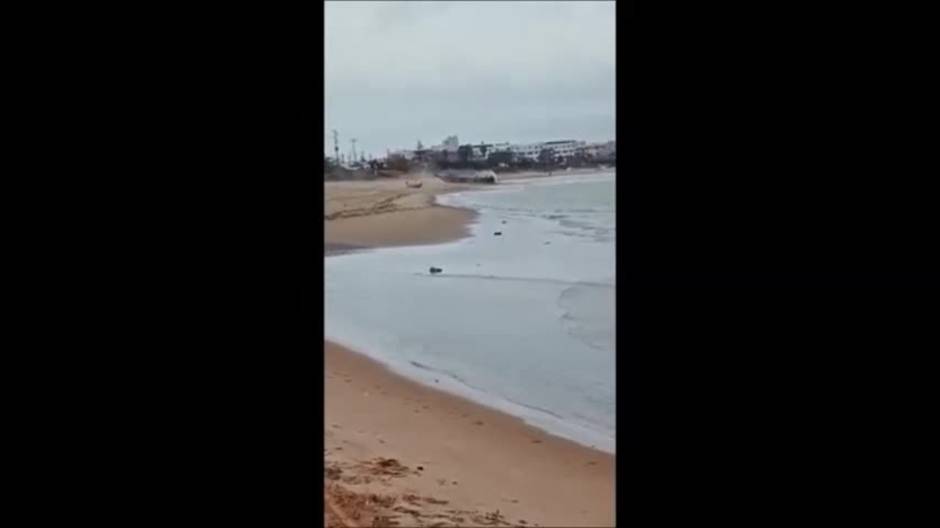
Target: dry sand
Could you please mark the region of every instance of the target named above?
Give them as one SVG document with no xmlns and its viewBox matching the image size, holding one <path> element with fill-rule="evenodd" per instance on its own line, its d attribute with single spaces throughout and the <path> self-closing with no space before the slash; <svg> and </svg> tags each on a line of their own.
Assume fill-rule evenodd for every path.
<svg viewBox="0 0 940 528">
<path fill-rule="evenodd" d="M 615 457 L 542 432 L 509 415 L 405 379 L 364 356 L 327 342 L 325 352 L 325 487 L 325 523 L 331 527 L 386 526 L 614 526 Z M 464 236 L 473 211 L 433 206 L 434 194 L 467 188 L 427 177 L 422 189 L 406 189 L 403 180 L 372 182 L 330 182 L 326 184 L 327 244 L 339 248 L 435 243 Z"/>
<path fill-rule="evenodd" d="M 439 243 L 460 238 L 469 234 L 468 224 L 475 216 L 475 212 L 467 209 L 439 206 L 434 204 L 434 196 L 441 193 L 459 191 L 470 186 L 448 183 L 432 176 L 424 175 L 419 178 L 422 182 L 422 188 L 408 188 L 403 179 L 365 181 L 325 182 L 325 220 L 324 232 L 327 249 L 344 246 L 366 247 L 411 245 Z"/>
</svg>

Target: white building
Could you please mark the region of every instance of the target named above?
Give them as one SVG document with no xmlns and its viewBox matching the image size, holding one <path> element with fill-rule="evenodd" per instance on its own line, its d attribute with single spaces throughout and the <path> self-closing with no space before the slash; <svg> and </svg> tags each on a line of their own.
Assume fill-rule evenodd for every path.
<svg viewBox="0 0 940 528">
<path fill-rule="evenodd" d="M 574 156 L 579 148 L 583 147 L 585 143 L 581 141 L 569 140 L 560 140 L 558 141 L 552 141 L 511 145 L 510 149 L 517 157 L 524 157 L 537 162 L 540 153 L 545 149 L 553 149 L 555 156 L 567 158 Z"/>
<path fill-rule="evenodd" d="M 520 158 L 524 157 L 534 161 L 538 159 L 539 154 L 543 148 L 542 143 L 533 143 L 529 144 L 515 144 L 510 146 L 510 149 L 516 157 Z"/>
<path fill-rule="evenodd" d="M 605 158 L 615 156 L 615 141 L 610 141 L 606 142 L 588 143 L 581 146 L 577 149 L 578 152 L 587 156 L 597 158 Z"/>
<path fill-rule="evenodd" d="M 501 143 L 482 143 L 478 145 L 470 145 L 472 151 L 471 155 L 473 160 L 478 160 L 476 161 L 484 160 L 494 153 L 499 152 L 511 152 L 511 145 L 507 142 L 503 142 Z"/>
<path fill-rule="evenodd" d="M 549 141 L 543 143 L 543 148 L 549 148 L 553 149 L 556 156 L 567 158 L 574 156 L 579 148 L 584 146 L 585 142 L 570 140 L 561 140 L 559 141 Z"/>
</svg>

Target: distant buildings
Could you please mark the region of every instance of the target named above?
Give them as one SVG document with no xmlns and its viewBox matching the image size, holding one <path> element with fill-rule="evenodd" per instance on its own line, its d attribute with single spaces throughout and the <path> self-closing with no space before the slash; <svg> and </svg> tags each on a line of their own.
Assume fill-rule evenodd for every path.
<svg viewBox="0 0 940 528">
<path fill-rule="evenodd" d="M 592 143 L 583 145 L 576 149 L 577 154 L 588 159 L 600 159 L 610 161 L 616 157 L 616 152 L 615 141 L 608 141 L 610 142 L 598 143 Z"/>
<path fill-rule="evenodd" d="M 412 161 L 415 157 L 415 150 L 404 149 L 392 151 L 388 154 L 388 158 L 401 158 L 407 161 Z"/>
<path fill-rule="evenodd" d="M 570 139 L 520 144 L 501 143 L 460 144 L 458 136 L 452 135 L 444 139 L 440 144 L 427 148 L 397 150 L 389 152 L 389 156 L 409 162 L 429 162 L 450 163 L 471 162 L 480 163 L 491 161 L 495 153 L 500 163 L 523 160 L 534 162 L 554 161 L 567 163 L 573 161 L 577 163 L 593 160 L 615 161 L 616 154 L 615 141 L 592 143 Z"/>
<path fill-rule="evenodd" d="M 429 160 L 449 162 L 455 162 L 459 161 L 458 153 L 459 145 L 458 136 L 454 135 L 452 136 L 448 136 L 441 144 L 433 146 L 429 149 L 428 156 Z"/>
<path fill-rule="evenodd" d="M 543 143 L 543 148 L 551 148 L 554 152 L 556 156 L 567 159 L 572 157 L 576 154 L 578 149 L 584 146 L 586 142 L 571 140 L 562 140 L 558 141 L 550 141 Z"/>
<path fill-rule="evenodd" d="M 510 147 L 512 153 L 518 158 L 526 158 L 536 162 L 543 147 L 541 143 L 531 143 L 529 144 L 515 144 Z"/>
<path fill-rule="evenodd" d="M 585 142 L 573 140 L 556 140 L 550 141 L 525 144 L 512 145 L 511 149 L 516 156 L 526 158 L 532 161 L 538 161 L 543 150 L 551 149 L 555 158 L 565 160 L 575 156 L 581 148 L 585 147 Z"/>
<path fill-rule="evenodd" d="M 610 141 L 605 143 L 598 145 L 596 153 L 596 157 L 601 158 L 616 158 L 616 145 L 615 141 Z"/>
</svg>

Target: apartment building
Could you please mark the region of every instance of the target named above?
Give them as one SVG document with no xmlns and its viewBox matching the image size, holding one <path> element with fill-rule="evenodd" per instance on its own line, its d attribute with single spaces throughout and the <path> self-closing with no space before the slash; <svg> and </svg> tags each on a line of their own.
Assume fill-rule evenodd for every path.
<svg viewBox="0 0 940 528">
<path fill-rule="evenodd" d="M 577 153 L 578 149 L 584 146 L 586 142 L 571 140 L 560 140 L 558 141 L 549 141 L 543 143 L 544 147 L 542 148 L 550 148 L 554 150 L 556 156 L 567 158 L 573 157 Z"/>
<path fill-rule="evenodd" d="M 510 146 L 510 150 L 516 157 L 520 158 L 524 157 L 534 161 L 538 159 L 539 154 L 544 147 L 542 143 L 533 143 L 529 144 L 515 144 Z"/>
</svg>

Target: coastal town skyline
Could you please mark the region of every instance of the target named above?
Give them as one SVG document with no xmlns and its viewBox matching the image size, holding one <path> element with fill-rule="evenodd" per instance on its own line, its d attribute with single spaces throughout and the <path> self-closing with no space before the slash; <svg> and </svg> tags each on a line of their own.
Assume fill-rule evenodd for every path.
<svg viewBox="0 0 940 528">
<path fill-rule="evenodd" d="M 475 147 L 481 145 L 485 145 L 489 147 L 504 148 L 515 152 L 556 143 L 568 142 L 577 143 L 583 146 L 596 146 L 615 143 L 617 139 L 613 136 L 599 139 L 590 139 L 565 136 L 526 141 L 514 141 L 485 139 L 465 141 L 461 140 L 459 134 L 450 134 L 432 141 L 426 141 L 419 137 L 410 145 L 390 145 L 376 152 L 370 152 L 360 148 L 353 149 L 357 144 L 346 141 L 344 146 L 340 132 L 334 129 L 329 131 L 324 138 L 324 155 L 327 159 L 350 161 L 359 160 L 363 155 L 367 159 L 384 159 L 390 154 L 400 154 L 422 149 L 433 150 L 440 150 L 452 142 L 452 147 L 466 146 Z M 358 142 L 361 138 L 352 135 Z"/>
<path fill-rule="evenodd" d="M 615 138 L 615 40 L 614 2 L 326 2 L 325 69 L 324 134 L 326 155 L 333 155 L 332 129 L 339 131 L 341 150 L 352 150 L 351 139 L 356 138 L 356 152 L 377 157 L 384 156 L 387 150 L 413 148 L 420 139 L 426 146 L 455 133 L 471 143 L 490 141 L 520 143 L 567 139 L 601 142 Z"/>
</svg>

